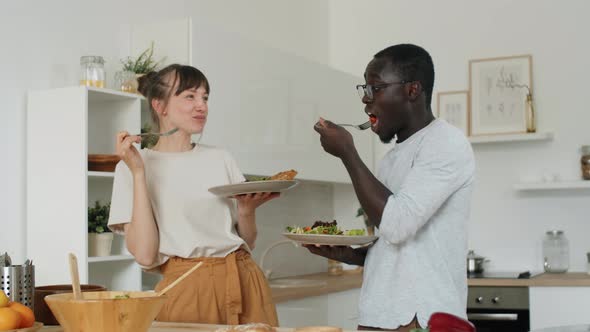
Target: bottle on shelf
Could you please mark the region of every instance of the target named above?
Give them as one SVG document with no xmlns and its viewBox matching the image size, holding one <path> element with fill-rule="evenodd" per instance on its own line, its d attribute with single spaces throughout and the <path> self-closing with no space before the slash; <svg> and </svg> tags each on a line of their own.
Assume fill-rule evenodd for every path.
<svg viewBox="0 0 590 332">
<path fill-rule="evenodd" d="M 526 98 L 526 121 L 527 133 L 535 133 L 536 131 L 536 125 L 535 112 L 534 108 L 532 95 L 531 93 L 527 93 Z"/>
</svg>

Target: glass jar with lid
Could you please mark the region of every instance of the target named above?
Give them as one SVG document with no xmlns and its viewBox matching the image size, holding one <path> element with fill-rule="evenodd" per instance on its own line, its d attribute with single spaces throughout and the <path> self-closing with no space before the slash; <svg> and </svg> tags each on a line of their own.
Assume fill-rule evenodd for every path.
<svg viewBox="0 0 590 332">
<path fill-rule="evenodd" d="M 102 56 L 82 56 L 80 59 L 81 72 L 80 73 L 80 85 L 104 88 L 106 76 L 104 68 L 104 60 Z"/>
<path fill-rule="evenodd" d="M 546 232 L 543 242 L 543 246 L 544 268 L 545 272 L 554 273 L 562 273 L 567 272 L 569 265 L 569 243 L 562 230 L 551 230 Z"/>
<path fill-rule="evenodd" d="M 137 93 L 138 83 L 135 72 L 129 71 L 119 71 L 115 73 L 115 89 L 118 89 L 124 92 L 133 93 Z"/>
<path fill-rule="evenodd" d="M 590 180 L 590 145 L 585 145 L 581 148 L 582 152 L 581 163 L 582 178 L 585 180 Z"/>
</svg>

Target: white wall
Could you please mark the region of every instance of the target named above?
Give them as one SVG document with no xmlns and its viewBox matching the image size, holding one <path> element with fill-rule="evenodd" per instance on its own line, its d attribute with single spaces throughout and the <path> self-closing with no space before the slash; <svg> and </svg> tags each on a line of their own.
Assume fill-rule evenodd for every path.
<svg viewBox="0 0 590 332">
<path fill-rule="evenodd" d="M 405 1 L 377 0 L 366 2 L 347 0 L 331 0 L 330 5 L 330 63 L 339 69 L 361 75 L 373 54 L 390 45 L 408 42 L 424 46 L 431 54 L 435 64 L 436 75 L 434 101 L 437 91 L 468 89 L 468 60 L 507 55 L 533 54 L 533 77 L 539 130 L 553 130 L 556 138 L 550 142 L 508 143 L 474 146 L 477 163 L 477 186 L 475 190 L 471 223 L 469 227 L 470 247 L 491 259 L 488 270 L 541 270 L 541 242 L 546 229 L 563 229 L 570 241 L 571 271 L 585 271 L 586 252 L 590 251 L 590 190 L 520 194 L 511 188 L 523 176 L 541 177 L 545 173 L 555 173 L 565 179 L 579 179 L 579 146 L 590 143 L 590 114 L 586 100 L 587 82 L 590 72 L 587 62 L 590 57 L 590 45 L 588 41 L 590 2 L 583 0 L 572 0 L 558 3 L 550 0 L 533 0 L 519 1 L 501 0 L 484 2 L 466 0 L 409 2 Z M 387 148 L 376 141 L 377 156 Z"/>
<path fill-rule="evenodd" d="M 0 96 L 2 101 L 0 131 L 0 148 L 4 155 L 0 164 L 0 221 L 0 252 L 9 251 L 15 263 L 23 262 L 25 254 L 25 209 L 24 205 L 25 141 L 26 91 L 30 89 L 41 89 L 77 85 L 78 78 L 79 56 L 95 54 L 105 56 L 108 80 L 112 81 L 113 73 L 120 68 L 119 59 L 129 54 L 128 24 L 162 20 L 191 16 L 193 20 L 209 22 L 227 30 L 234 31 L 272 46 L 324 63 L 328 61 L 328 50 L 326 22 L 328 3 L 324 1 L 305 0 L 295 2 L 286 0 L 222 1 L 163 1 L 149 0 L 83 2 L 74 0 L 36 1 L 25 0 L 17 2 L 3 2 L 0 6 L 0 40 L 3 46 L 0 55 Z M 52 149 L 51 137 L 40 143 Z M 48 196 L 48 200 L 60 198 Z M 59 131 L 69 128 L 54 128 Z"/>
<path fill-rule="evenodd" d="M 313 1 L 264 0 L 248 1 L 175 1 L 136 0 L 123 2 L 107 0 L 96 3 L 60 0 L 50 2 L 29 0 L 16 3 L 3 3 L 0 8 L 0 39 L 4 46 L 0 58 L 0 95 L 2 99 L 0 133 L 0 147 L 5 155 L 0 164 L 0 211 L 0 251 L 9 251 L 18 263 L 25 256 L 24 233 L 25 97 L 27 89 L 43 89 L 77 84 L 79 56 L 87 54 L 100 54 L 106 57 L 109 78 L 118 67 L 118 59 L 128 54 L 129 42 L 125 24 L 191 16 L 196 20 L 203 20 L 279 48 L 360 76 L 374 53 L 389 45 L 402 42 L 412 42 L 425 46 L 433 56 L 437 72 L 436 91 L 467 89 L 467 61 L 473 58 L 528 53 L 532 54 L 536 104 L 539 115 L 539 129 L 553 129 L 556 134 L 555 140 L 547 143 L 519 143 L 474 147 L 478 164 L 478 185 L 475 193 L 470 231 L 470 246 L 491 259 L 490 269 L 540 269 L 540 243 L 545 229 L 562 227 L 571 241 L 572 270 L 585 270 L 585 252 L 590 250 L 589 191 L 583 191 L 526 195 L 515 193 L 511 188 L 520 176 L 528 174 L 558 173 L 564 178 L 578 177 L 578 146 L 590 143 L 590 135 L 585 127 L 590 119 L 585 102 L 585 80 L 590 70 L 585 63 L 590 51 L 585 34 L 590 28 L 585 16 L 590 6 L 585 0 L 573 0 L 558 4 L 549 0 L 474 2 L 467 0 L 409 2 L 382 0 L 361 3 L 349 0 Z M 320 190 L 319 200 L 333 196 L 334 217 L 346 226 L 361 225 L 354 217 L 358 204 L 350 185 L 336 185 L 333 194 Z M 376 141 L 376 156 L 382 155 L 387 148 Z M 52 149 L 49 137 L 47 142 L 38 142 Z M 276 216 L 270 207 L 269 217 Z"/>
</svg>

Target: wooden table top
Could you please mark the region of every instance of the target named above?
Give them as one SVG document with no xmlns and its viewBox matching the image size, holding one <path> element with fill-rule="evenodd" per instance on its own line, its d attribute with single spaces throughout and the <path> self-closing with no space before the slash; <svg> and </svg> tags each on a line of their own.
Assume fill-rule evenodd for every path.
<svg viewBox="0 0 590 332">
<path fill-rule="evenodd" d="M 158 322 L 154 322 L 153 326 L 147 331 L 152 332 L 177 332 L 181 331 L 190 332 L 207 332 L 224 331 L 231 326 L 225 325 L 199 324 L 191 323 Z M 60 326 L 45 326 L 39 331 L 44 332 L 65 332 Z M 294 332 L 297 330 L 294 328 L 278 327 L 280 328 L 276 328 L 276 332 Z M 342 332 L 347 332 L 346 330 L 342 330 Z"/>
</svg>

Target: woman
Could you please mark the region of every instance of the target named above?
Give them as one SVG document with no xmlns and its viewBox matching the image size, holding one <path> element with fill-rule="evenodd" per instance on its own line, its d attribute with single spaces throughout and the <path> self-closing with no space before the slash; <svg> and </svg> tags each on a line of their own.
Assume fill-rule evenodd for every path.
<svg viewBox="0 0 590 332">
<path fill-rule="evenodd" d="M 141 138 L 122 131 L 117 135 L 116 150 L 122 161 L 116 167 L 109 223 L 109 227 L 116 232 L 124 233 L 127 248 L 144 269 L 158 271 L 163 274 L 163 280 L 155 287 L 160 291 L 200 261 L 205 263 L 186 279 L 167 293 L 169 298 L 156 320 L 221 324 L 239 324 L 257 322 L 278 326 L 277 314 L 266 279 L 249 255 L 256 239 L 255 209 L 279 194 L 264 193 L 236 196 L 235 200 L 216 197 L 206 190 L 213 186 L 243 182 L 244 178 L 231 155 L 222 149 L 191 142 L 191 134 L 202 134 L 208 115 L 209 84 L 204 74 L 194 67 L 174 64 L 144 77 L 139 82 L 139 91 L 148 99 L 156 132 L 165 132 L 178 127 L 176 133 L 161 137 L 152 149 L 137 150 L 131 143 L 140 143 Z"/>
</svg>

